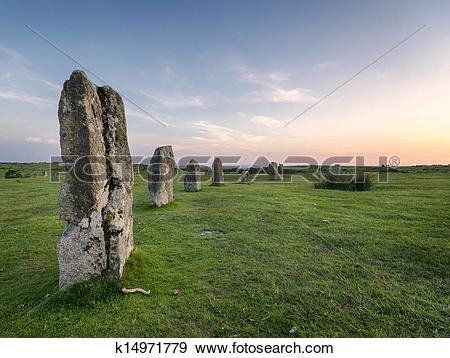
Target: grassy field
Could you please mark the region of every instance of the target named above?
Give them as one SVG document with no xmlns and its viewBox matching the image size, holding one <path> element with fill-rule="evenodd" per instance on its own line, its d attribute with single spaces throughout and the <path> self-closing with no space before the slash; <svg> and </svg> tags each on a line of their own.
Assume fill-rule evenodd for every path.
<svg viewBox="0 0 450 358">
<path fill-rule="evenodd" d="M 66 293 L 58 293 L 58 271 L 56 245 L 66 224 L 58 219 L 57 197 L 60 185 L 43 178 L 4 179 L 4 168 L 0 172 L 0 336 L 5 337 L 117 337 L 287 337 L 410 337 L 449 337 L 450 197 L 450 175 L 446 173 L 391 173 L 389 184 L 377 184 L 370 192 L 349 192 L 313 189 L 313 185 L 297 180 L 293 183 L 259 183 L 248 185 L 205 186 L 199 193 L 184 192 L 181 182 L 175 184 L 176 202 L 160 209 L 150 208 L 146 183 L 137 177 L 134 189 L 134 234 L 136 250 L 128 261 L 121 282 L 99 281 L 75 287 Z M 118 290 L 123 286 L 151 289 L 149 297 L 139 294 L 125 295 Z M 219 230 L 224 233 L 211 238 L 198 235 L 205 230 Z M 288 334 L 293 325 L 298 329 L 295 334 Z"/>
</svg>

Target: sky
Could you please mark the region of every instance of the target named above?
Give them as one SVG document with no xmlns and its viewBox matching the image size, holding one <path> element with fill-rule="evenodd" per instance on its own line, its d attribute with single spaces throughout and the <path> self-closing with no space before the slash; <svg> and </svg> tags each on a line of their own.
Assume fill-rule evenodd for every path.
<svg viewBox="0 0 450 358">
<path fill-rule="evenodd" d="M 379 156 L 399 156 L 402 164 L 450 164 L 450 2 L 409 0 L 369 1 L 119 1 L 36 2 L 20 1 L 3 1 L 0 17 L 0 161 L 49 161 L 51 156 L 60 155 L 57 109 L 61 88 L 73 70 L 88 68 L 121 94 L 131 99 L 137 106 L 125 99 L 129 143 L 132 155 L 150 157 L 157 146 L 172 144 L 176 158 L 188 155 L 242 155 L 241 164 L 250 164 L 261 155 L 280 163 L 289 155 L 313 156 L 320 162 L 332 155 L 364 155 L 368 164 L 377 164 Z M 285 124 L 423 25 L 425 28 L 288 126 Z M 26 26 L 30 26 L 79 62 L 75 63 L 32 32 Z M 88 77 L 99 86 L 105 84 L 87 71 Z M 149 112 L 167 126 L 160 125 L 144 112 Z"/>
</svg>

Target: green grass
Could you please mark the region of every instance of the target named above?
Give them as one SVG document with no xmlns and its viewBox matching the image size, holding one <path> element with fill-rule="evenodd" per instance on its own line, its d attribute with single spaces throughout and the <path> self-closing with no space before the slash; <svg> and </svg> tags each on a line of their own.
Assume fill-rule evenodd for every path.
<svg viewBox="0 0 450 358">
<path fill-rule="evenodd" d="M 410 337 L 445 337 L 449 336 L 449 272 L 450 176 L 445 173 L 390 173 L 390 184 L 378 184 L 369 192 L 349 192 L 317 189 L 300 179 L 288 184 L 279 182 L 215 186 L 204 184 L 200 192 L 184 192 L 182 182 L 175 184 L 176 202 L 162 208 L 150 207 L 146 183 L 137 178 L 134 190 L 134 236 L 136 249 L 127 263 L 121 281 L 100 279 L 76 286 L 67 292 L 58 292 L 58 272 L 56 245 L 66 224 L 58 219 L 57 198 L 60 184 L 49 182 L 49 178 L 4 179 L 4 171 L 12 165 L 0 168 L 0 253 L 0 325 L 0 336 L 41 337 L 137 337 L 285 337 L 292 326 L 298 327 L 294 337 Z M 151 289 L 150 295 L 120 293 L 122 286 Z M 209 238 L 198 235 L 205 230 L 219 230 L 225 233 Z M 172 295 L 175 288 L 181 292 L 176 296 Z"/>
</svg>

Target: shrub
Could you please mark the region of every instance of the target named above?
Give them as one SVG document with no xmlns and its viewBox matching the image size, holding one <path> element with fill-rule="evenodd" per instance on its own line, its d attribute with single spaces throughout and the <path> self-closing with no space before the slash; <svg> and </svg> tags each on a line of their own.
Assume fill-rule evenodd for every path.
<svg viewBox="0 0 450 358">
<path fill-rule="evenodd" d="M 373 176 L 365 175 L 363 180 L 356 180 L 356 176 L 353 177 L 350 182 L 346 177 L 331 175 L 332 174 L 322 175 L 320 182 L 314 184 L 316 189 L 329 189 L 349 191 L 368 191 L 374 184 Z"/>
<path fill-rule="evenodd" d="M 21 178 L 22 176 L 19 170 L 15 170 L 11 169 L 5 173 L 5 178 Z"/>
</svg>

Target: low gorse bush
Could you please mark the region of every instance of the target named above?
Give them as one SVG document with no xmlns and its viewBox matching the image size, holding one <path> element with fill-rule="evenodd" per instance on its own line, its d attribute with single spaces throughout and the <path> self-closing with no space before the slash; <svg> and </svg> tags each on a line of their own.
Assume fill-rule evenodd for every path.
<svg viewBox="0 0 450 358">
<path fill-rule="evenodd" d="M 329 189 L 349 191 L 367 191 L 374 186 L 374 182 L 373 177 L 369 175 L 365 175 L 364 178 L 361 176 L 355 176 L 350 180 L 348 180 L 348 177 L 329 174 L 322 174 L 319 182 L 314 184 L 316 189 Z M 355 178 L 358 177 L 358 180 Z"/>
</svg>

